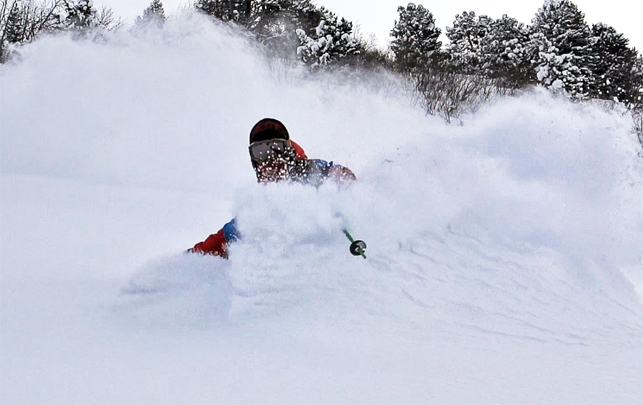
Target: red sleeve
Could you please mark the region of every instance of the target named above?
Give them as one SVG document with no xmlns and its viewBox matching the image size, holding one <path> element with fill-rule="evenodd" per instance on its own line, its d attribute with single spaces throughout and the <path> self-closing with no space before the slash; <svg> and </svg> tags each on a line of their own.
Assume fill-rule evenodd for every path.
<svg viewBox="0 0 643 405">
<path fill-rule="evenodd" d="M 195 253 L 210 254 L 220 256 L 224 258 L 228 258 L 227 245 L 223 231 L 224 230 L 220 230 L 215 234 L 210 235 L 205 241 L 197 243 L 194 247 L 188 250 L 188 252 Z"/>
</svg>

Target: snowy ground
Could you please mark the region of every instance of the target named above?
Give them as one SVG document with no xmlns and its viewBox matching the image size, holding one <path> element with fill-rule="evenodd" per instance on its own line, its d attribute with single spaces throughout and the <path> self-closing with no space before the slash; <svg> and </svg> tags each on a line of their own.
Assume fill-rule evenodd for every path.
<svg viewBox="0 0 643 405">
<path fill-rule="evenodd" d="M 572 104 L 538 93 L 491 105 L 461 126 L 449 126 L 417 109 L 383 79 L 351 85 L 330 77 L 308 80 L 295 71 L 268 64 L 242 41 L 189 15 L 175 16 L 163 31 L 119 35 L 104 42 L 74 42 L 66 38 L 42 40 L 24 49 L 21 63 L 0 67 L 1 176 L 0 403 L 496 403 L 643 403 L 643 319 L 640 294 L 643 286 L 643 167 L 627 116 Z M 346 189 L 256 184 L 247 156 L 247 133 L 258 118 L 279 117 L 308 154 L 352 167 L 360 181 Z M 245 240 L 231 247 L 231 260 L 181 254 L 236 215 Z M 369 244 L 367 260 L 351 257 L 340 229 L 344 221 Z"/>
</svg>

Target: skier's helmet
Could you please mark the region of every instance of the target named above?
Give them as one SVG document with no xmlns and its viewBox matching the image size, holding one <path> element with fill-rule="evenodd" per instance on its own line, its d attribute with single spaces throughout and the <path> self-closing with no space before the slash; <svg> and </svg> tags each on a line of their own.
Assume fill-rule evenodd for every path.
<svg viewBox="0 0 643 405">
<path fill-rule="evenodd" d="M 280 139 L 289 140 L 289 134 L 283 123 L 275 119 L 269 118 L 264 118 L 254 125 L 250 133 L 249 143 L 252 144 L 256 142 L 274 139 Z"/>
<path fill-rule="evenodd" d="M 296 155 L 295 151 L 289 140 L 289 134 L 286 128 L 280 121 L 270 118 L 264 118 L 257 123 L 251 130 L 249 139 L 250 143 L 249 150 L 253 167 L 260 182 L 268 182 L 284 180 L 289 176 L 291 167 L 294 163 Z"/>
</svg>

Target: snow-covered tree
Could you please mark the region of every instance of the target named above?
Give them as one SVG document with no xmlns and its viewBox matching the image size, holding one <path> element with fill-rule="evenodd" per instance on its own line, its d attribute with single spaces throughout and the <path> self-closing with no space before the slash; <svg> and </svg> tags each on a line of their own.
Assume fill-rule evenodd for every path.
<svg viewBox="0 0 643 405">
<path fill-rule="evenodd" d="M 322 8 L 323 18 L 316 27 L 313 35 L 308 35 L 305 30 L 301 28 L 296 30 L 300 45 L 297 49 L 297 53 L 303 62 L 314 67 L 319 67 L 339 62 L 347 61 L 352 57 L 361 54 L 363 50 L 363 46 L 355 39 L 352 23 L 343 18 L 339 19 L 336 15 Z"/>
<path fill-rule="evenodd" d="M 309 0 L 254 0 L 252 23 L 248 27 L 258 40 L 284 56 L 283 51 L 287 49 L 286 53 L 296 56 L 296 49 L 299 43 L 296 32 L 297 29 L 304 29 L 307 33 L 318 24 L 322 17 L 315 6 Z"/>
<path fill-rule="evenodd" d="M 120 20 L 115 18 L 111 9 L 104 7 L 99 10 L 95 8 L 92 0 L 62 0 L 62 9 L 59 13 L 60 24 L 55 27 L 55 30 L 65 30 L 72 31 L 79 35 L 83 36 L 91 32 L 96 32 L 96 30 L 115 30 L 123 24 Z"/>
<path fill-rule="evenodd" d="M 643 58 L 640 54 L 636 60 L 635 66 L 633 69 L 634 73 L 633 75 L 634 79 L 633 92 L 633 99 L 628 106 L 631 110 L 634 123 L 634 128 L 641 144 L 643 147 Z"/>
<path fill-rule="evenodd" d="M 137 17 L 135 21 L 136 25 L 147 25 L 151 23 L 154 24 L 161 25 L 165 22 L 166 18 L 164 8 L 162 2 L 159 0 L 153 0 L 148 8 L 145 9 L 142 16 Z"/>
<path fill-rule="evenodd" d="M 536 81 L 531 64 L 532 50 L 529 46 L 529 32 L 527 27 L 513 18 L 504 15 L 499 19 L 490 21 L 485 30 L 485 35 L 479 38 L 479 46 L 475 58 L 481 73 L 488 77 L 501 79 L 503 87 L 519 88 Z"/>
<path fill-rule="evenodd" d="M 243 25 L 249 24 L 251 20 L 254 0 L 197 0 L 195 4 L 195 8 L 200 11 L 213 17 L 223 21 L 231 21 Z"/>
<path fill-rule="evenodd" d="M 83 31 L 95 27 L 97 24 L 97 12 L 93 5 L 93 0 L 78 0 L 78 2 L 74 2 L 70 0 L 65 0 L 65 6 L 67 14 L 65 21 L 65 23 L 68 29 Z"/>
<path fill-rule="evenodd" d="M 532 28 L 531 41 L 537 53 L 534 60 L 537 71 L 538 81 L 543 85 L 555 91 L 564 91 L 574 99 L 584 99 L 588 97 L 591 80 L 591 72 L 589 68 L 592 59 L 591 48 L 591 31 L 584 18 L 584 14 L 570 0 L 548 1 L 538 12 L 532 22 Z"/>
<path fill-rule="evenodd" d="M 395 57 L 395 62 L 397 67 L 402 70 L 411 70 L 418 68 L 426 67 L 430 62 L 436 60 L 440 51 L 441 43 L 438 39 L 442 31 L 436 25 L 432 13 L 421 5 L 416 5 L 410 2 L 406 7 L 398 6 L 399 20 L 394 21 L 394 27 L 390 33 L 390 35 L 393 39 L 390 47 Z"/>
<path fill-rule="evenodd" d="M 4 27 L 3 40 L 10 44 L 21 44 L 25 39 L 26 22 L 24 13 L 19 6 L 19 2 L 15 1 L 11 7 Z"/>
<path fill-rule="evenodd" d="M 281 20 L 283 26 L 290 26 L 294 21 L 295 25 L 308 10 L 317 10 L 310 0 L 197 0 L 195 4 L 196 9 L 219 20 L 236 23 L 254 33 L 259 37 L 269 37 L 278 32 L 278 25 Z"/>
<path fill-rule="evenodd" d="M 612 27 L 600 23 L 592 25 L 592 41 L 591 48 L 593 57 L 590 64 L 592 79 L 590 86 L 590 97 L 609 100 L 615 100 L 631 104 L 636 102 L 641 95 L 642 86 L 641 81 L 641 72 L 637 71 L 637 62 L 638 52 L 628 46 L 629 41 Z"/>
<path fill-rule="evenodd" d="M 470 73 L 482 73 L 481 68 L 483 61 L 482 41 L 493 30 L 493 20 L 485 15 L 476 16 L 475 12 L 471 11 L 456 15 L 453 26 L 446 28 L 446 35 L 450 41 L 446 48 L 453 65 L 458 66 L 460 70 Z"/>
<path fill-rule="evenodd" d="M 499 19 L 495 20 L 487 16 L 476 16 L 475 12 L 471 11 L 456 16 L 453 26 L 447 28 L 447 36 L 451 41 L 446 47 L 450 65 L 460 72 L 468 74 L 482 75 L 488 78 L 497 79 L 498 85 L 507 88 L 520 88 L 532 82 L 534 75 L 531 68 L 531 58 L 532 52 L 529 40 L 529 32 L 525 25 L 506 15 Z"/>
</svg>

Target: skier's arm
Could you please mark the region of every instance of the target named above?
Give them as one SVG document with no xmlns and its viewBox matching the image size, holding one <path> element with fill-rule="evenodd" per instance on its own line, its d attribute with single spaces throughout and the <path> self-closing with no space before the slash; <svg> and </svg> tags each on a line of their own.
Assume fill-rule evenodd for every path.
<svg viewBox="0 0 643 405">
<path fill-rule="evenodd" d="M 331 179 L 339 183 L 346 181 L 351 181 L 356 180 L 356 177 L 352 171 L 346 167 L 334 164 L 334 162 L 330 162 L 320 159 L 308 159 L 307 162 L 309 166 L 309 174 L 311 178 L 318 178 L 321 180 Z"/>
<path fill-rule="evenodd" d="M 236 228 L 236 219 L 233 220 L 224 225 L 224 227 L 216 233 L 209 236 L 205 241 L 197 243 L 194 247 L 188 250 L 188 252 L 193 253 L 210 254 L 219 256 L 224 258 L 228 258 L 228 254 L 227 247 L 230 242 L 237 240 L 240 236 Z"/>
</svg>

